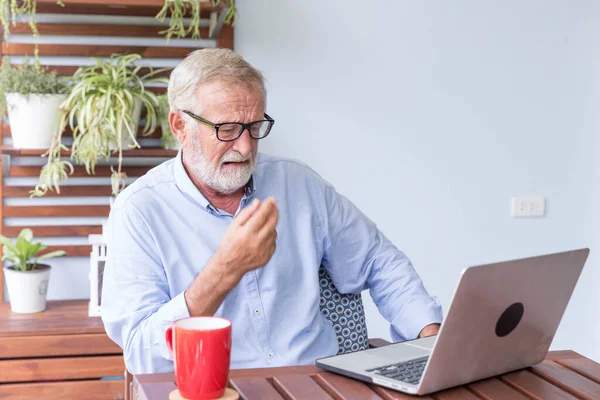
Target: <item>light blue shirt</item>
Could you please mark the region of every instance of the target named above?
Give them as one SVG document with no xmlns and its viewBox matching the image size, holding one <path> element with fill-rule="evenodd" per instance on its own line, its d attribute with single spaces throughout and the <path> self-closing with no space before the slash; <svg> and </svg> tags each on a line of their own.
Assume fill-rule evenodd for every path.
<svg viewBox="0 0 600 400">
<path fill-rule="evenodd" d="M 292 365 L 313 364 L 316 358 L 337 354 L 338 345 L 334 331 L 319 309 L 318 268 L 323 263 L 340 293 L 357 293 L 368 288 L 382 315 L 391 323 L 391 334 L 394 341 L 414 339 L 425 326 L 442 321 L 441 307 L 435 298 L 429 296 L 408 258 L 388 241 L 372 221 L 310 168 L 300 162 L 259 154 L 251 182 L 247 187 L 238 212 L 255 198 L 275 197 L 279 210 L 278 234 L 276 251 L 266 265 L 248 273 L 227 296 L 215 314 L 232 320 L 232 341 L 231 368 L 270 367 Z M 183 166 L 180 152 L 177 157 L 158 166 L 137 180 L 116 197 L 107 225 L 108 255 L 104 273 L 102 299 L 102 317 L 108 336 L 123 348 L 126 367 L 133 374 L 173 371 L 173 362 L 165 343 L 165 331 L 174 320 L 189 316 L 183 294 L 215 252 L 234 216 L 214 208 L 192 183 Z"/>
</svg>

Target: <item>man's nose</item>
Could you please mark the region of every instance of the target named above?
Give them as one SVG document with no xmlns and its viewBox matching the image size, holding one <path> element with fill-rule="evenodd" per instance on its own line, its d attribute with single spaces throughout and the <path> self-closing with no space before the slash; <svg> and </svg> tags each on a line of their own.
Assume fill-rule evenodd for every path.
<svg viewBox="0 0 600 400">
<path fill-rule="evenodd" d="M 252 147 L 254 140 L 250 135 L 248 129 L 244 129 L 240 137 L 236 140 L 234 142 L 233 150 L 235 150 L 244 156 L 249 155 L 252 151 Z"/>
</svg>

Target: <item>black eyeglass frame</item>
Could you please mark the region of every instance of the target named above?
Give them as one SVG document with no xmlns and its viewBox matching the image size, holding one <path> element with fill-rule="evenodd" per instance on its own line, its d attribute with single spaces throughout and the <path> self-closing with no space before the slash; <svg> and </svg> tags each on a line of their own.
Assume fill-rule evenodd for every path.
<svg viewBox="0 0 600 400">
<path fill-rule="evenodd" d="M 237 140 L 243 133 L 247 129 L 251 137 L 258 140 L 263 139 L 269 135 L 272 128 L 275 122 L 275 120 L 265 113 L 264 116 L 264 120 L 255 121 L 247 124 L 238 122 L 228 122 L 220 123 L 216 124 L 197 115 L 187 110 L 179 110 L 197 121 L 205 124 L 214 128 L 216 132 L 217 139 L 223 142 L 231 142 Z M 232 124 L 239 125 L 241 128 L 239 132 L 235 138 L 224 140 L 219 137 L 219 129 L 222 125 Z M 256 137 L 252 135 L 252 131 L 251 129 L 252 125 L 266 122 L 270 122 L 267 132 L 264 136 L 260 137 Z"/>
</svg>

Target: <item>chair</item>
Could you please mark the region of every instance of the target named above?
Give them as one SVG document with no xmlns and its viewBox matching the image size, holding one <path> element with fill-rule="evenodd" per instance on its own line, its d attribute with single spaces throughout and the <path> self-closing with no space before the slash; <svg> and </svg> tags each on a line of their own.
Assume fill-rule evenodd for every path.
<svg viewBox="0 0 600 400">
<path fill-rule="evenodd" d="M 321 265 L 318 271 L 320 291 L 320 311 L 332 325 L 337 337 L 339 348 L 338 354 L 342 354 L 366 349 L 369 347 L 368 334 L 365 319 L 364 309 L 360 293 L 356 294 L 342 294 L 337 290 L 325 268 Z"/>
<path fill-rule="evenodd" d="M 336 334 L 339 347 L 338 354 L 342 354 L 376 347 L 382 347 L 390 343 L 382 339 L 369 339 L 366 325 L 364 309 L 360 293 L 356 294 L 341 294 L 334 285 L 326 269 L 321 265 L 318 272 L 318 276 L 320 289 L 320 302 L 319 306 L 321 312 L 331 324 Z M 133 399 L 131 391 L 132 389 L 132 376 L 126 369 L 125 374 L 125 400 Z"/>
</svg>

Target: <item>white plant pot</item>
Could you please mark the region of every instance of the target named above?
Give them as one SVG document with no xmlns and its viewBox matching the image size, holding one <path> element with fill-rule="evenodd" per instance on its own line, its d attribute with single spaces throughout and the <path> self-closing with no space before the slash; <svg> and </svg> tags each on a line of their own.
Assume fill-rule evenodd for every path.
<svg viewBox="0 0 600 400">
<path fill-rule="evenodd" d="M 51 267 L 44 264 L 38 264 L 38 268 L 32 271 L 20 271 L 12 269 L 12 267 L 5 267 L 4 272 L 10 300 L 11 310 L 15 313 L 34 313 L 46 310 L 46 297 Z"/>
<path fill-rule="evenodd" d="M 8 116 L 11 129 L 11 134 L 14 148 L 31 149 L 49 149 L 52 139 L 58 128 L 60 120 L 60 113 L 59 106 L 66 99 L 66 95 L 60 94 L 31 94 L 27 96 L 17 93 L 6 93 L 6 97 Z"/>
<path fill-rule="evenodd" d="M 142 108 L 142 101 L 136 98 L 134 101 L 134 108 L 132 114 L 132 118 L 133 124 L 132 128 L 135 138 L 137 138 L 137 135 Z M 129 150 L 130 146 L 134 144 L 133 140 L 129 134 L 126 125 L 124 121 L 123 125 L 122 150 Z M 109 144 L 109 150 L 116 150 L 117 148 L 116 143 L 111 141 Z"/>
</svg>

